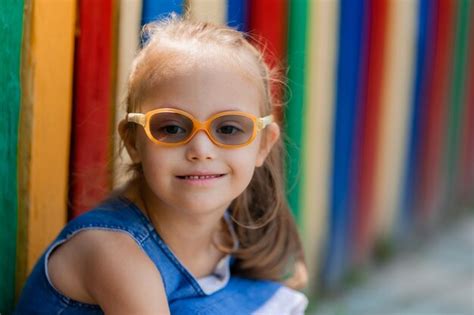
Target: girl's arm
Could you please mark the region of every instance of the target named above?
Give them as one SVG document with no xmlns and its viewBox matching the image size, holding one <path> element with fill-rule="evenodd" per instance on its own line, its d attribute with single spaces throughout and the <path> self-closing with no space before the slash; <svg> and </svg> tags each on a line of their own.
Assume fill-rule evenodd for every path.
<svg viewBox="0 0 474 315">
<path fill-rule="evenodd" d="M 115 232 L 95 230 L 81 232 L 56 250 L 51 257 L 48 264 L 51 280 L 56 288 L 64 294 L 73 298 L 78 297 L 90 303 L 99 305 L 106 314 L 170 314 L 169 309 L 161 276 L 155 265 L 130 236 L 120 232 Z"/>
</svg>

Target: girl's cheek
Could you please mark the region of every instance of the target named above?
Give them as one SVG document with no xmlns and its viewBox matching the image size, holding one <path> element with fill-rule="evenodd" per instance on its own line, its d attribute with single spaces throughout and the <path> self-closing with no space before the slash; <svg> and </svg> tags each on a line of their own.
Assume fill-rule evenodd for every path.
<svg viewBox="0 0 474 315">
<path fill-rule="evenodd" d="M 255 165 L 256 157 L 254 153 L 249 153 L 242 156 L 236 159 L 234 169 L 243 176 L 247 178 L 251 178 L 255 169 Z"/>
</svg>

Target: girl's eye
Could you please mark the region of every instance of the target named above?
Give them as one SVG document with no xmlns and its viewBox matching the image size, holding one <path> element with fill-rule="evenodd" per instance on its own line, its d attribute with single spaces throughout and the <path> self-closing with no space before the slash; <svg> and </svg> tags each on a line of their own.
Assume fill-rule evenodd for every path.
<svg viewBox="0 0 474 315">
<path fill-rule="evenodd" d="M 172 135 L 181 133 L 185 133 L 186 131 L 186 130 L 176 125 L 169 125 L 160 128 L 161 132 Z"/>
<path fill-rule="evenodd" d="M 238 133 L 242 133 L 243 131 L 243 130 L 235 126 L 229 125 L 225 125 L 220 127 L 216 130 L 218 132 L 216 133 L 221 133 L 227 135 L 234 135 Z"/>
</svg>

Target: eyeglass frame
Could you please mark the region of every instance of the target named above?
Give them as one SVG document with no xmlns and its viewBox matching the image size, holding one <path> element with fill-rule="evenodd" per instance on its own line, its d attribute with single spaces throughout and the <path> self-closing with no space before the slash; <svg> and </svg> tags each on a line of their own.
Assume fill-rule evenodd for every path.
<svg viewBox="0 0 474 315">
<path fill-rule="evenodd" d="M 252 114 L 240 111 L 225 111 L 213 115 L 203 122 L 199 120 L 186 111 L 174 108 L 160 108 L 152 110 L 145 113 L 127 113 L 125 121 L 135 123 L 143 127 L 148 138 L 156 144 L 169 147 L 174 147 L 186 144 L 191 141 L 198 132 L 202 130 L 206 133 L 208 137 L 216 146 L 228 149 L 234 149 L 243 147 L 248 145 L 254 141 L 258 133 L 274 121 L 272 114 L 262 117 L 258 117 Z M 150 120 L 153 115 L 160 113 L 173 113 L 180 114 L 190 119 L 193 124 L 193 129 L 190 136 L 185 140 L 173 143 L 165 142 L 160 141 L 153 136 L 150 130 Z M 253 131 L 252 135 L 245 143 L 234 145 L 228 145 L 216 141 L 209 130 L 213 121 L 218 118 L 227 115 L 237 115 L 249 118 L 253 121 Z"/>
</svg>

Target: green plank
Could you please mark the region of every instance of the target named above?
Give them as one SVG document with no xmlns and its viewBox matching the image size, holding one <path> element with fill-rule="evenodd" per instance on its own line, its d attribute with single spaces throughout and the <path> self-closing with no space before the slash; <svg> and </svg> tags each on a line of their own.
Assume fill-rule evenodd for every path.
<svg viewBox="0 0 474 315">
<path fill-rule="evenodd" d="M 288 155 L 287 162 L 287 185 L 289 202 L 298 223 L 300 219 L 301 184 L 303 181 L 304 168 L 302 170 L 302 152 L 301 147 L 303 138 L 302 137 L 304 126 L 303 124 L 305 96 L 305 73 L 307 49 L 306 36 L 307 28 L 308 0 L 294 0 L 289 2 L 289 17 L 288 48 L 288 85 L 289 89 L 288 102 L 285 112 L 286 150 Z"/>
<path fill-rule="evenodd" d="M 454 184 L 459 171 L 458 164 L 458 158 L 460 150 L 461 132 L 462 123 L 466 106 L 465 102 L 467 70 L 468 55 L 469 33 L 470 8 L 472 0 L 459 0 L 456 16 L 457 23 L 455 37 L 454 64 L 452 76 L 452 83 L 449 101 L 449 109 L 448 132 L 446 133 L 445 144 L 444 168 L 447 175 L 447 186 L 448 198 L 455 198 Z"/>
<path fill-rule="evenodd" d="M 3 67 L 0 73 L 0 85 L 2 89 L 0 96 L 0 203 L 0 314 L 7 314 L 11 312 L 14 305 L 15 273 L 17 226 L 17 209 L 18 205 L 17 196 L 17 155 L 18 129 L 20 102 L 20 57 L 22 34 L 23 0 L 3 0 L 0 6 L 0 41 L 2 45 L 0 52 L 0 59 Z"/>
</svg>

